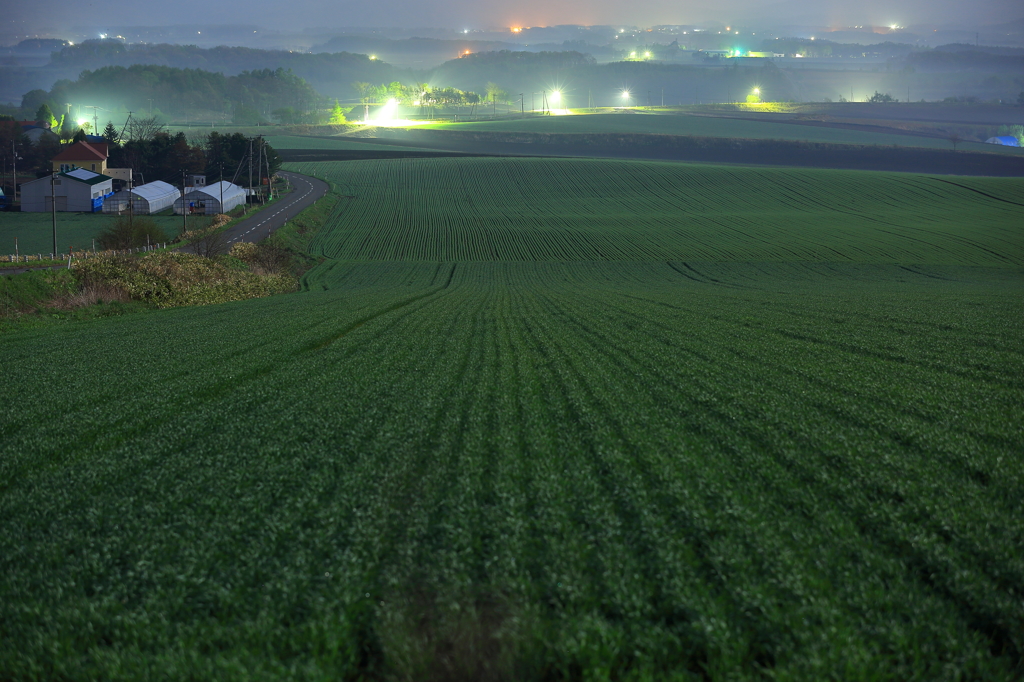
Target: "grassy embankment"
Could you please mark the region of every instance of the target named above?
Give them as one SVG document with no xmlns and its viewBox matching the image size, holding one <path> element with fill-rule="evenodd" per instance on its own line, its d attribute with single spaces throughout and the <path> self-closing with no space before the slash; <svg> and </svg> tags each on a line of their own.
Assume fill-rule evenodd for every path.
<svg viewBox="0 0 1024 682">
<path fill-rule="evenodd" d="M 338 203 L 305 247 L 323 262 L 304 275 L 304 293 L 7 334 L 1 340 L 11 413 L 0 446 L 0 649 L 0 677 L 134 679 L 157 669 L 196 679 L 964 679 L 1015 680 L 1022 673 L 1023 485 L 1024 366 L 1019 341 L 1024 331 L 1024 185 L 1018 180 L 552 159 L 460 159 L 308 164 L 294 169 L 332 180 Z"/>
</svg>

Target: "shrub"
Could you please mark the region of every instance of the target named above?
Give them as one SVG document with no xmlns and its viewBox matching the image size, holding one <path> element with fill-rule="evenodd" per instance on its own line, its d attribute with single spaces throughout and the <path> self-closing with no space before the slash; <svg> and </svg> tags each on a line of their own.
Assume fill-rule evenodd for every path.
<svg viewBox="0 0 1024 682">
<path fill-rule="evenodd" d="M 123 249 L 134 248 L 167 241 L 167 235 L 152 219 L 144 217 L 119 216 L 111 226 L 100 234 L 97 241 L 103 249 Z"/>
<path fill-rule="evenodd" d="M 295 279 L 285 275 L 261 275 L 253 272 L 231 268 L 225 262 L 192 254 L 155 252 L 139 258 L 103 257 L 82 262 L 74 269 L 83 289 L 111 287 L 125 291 L 131 299 L 148 302 L 159 307 L 174 307 L 188 305 L 203 305 L 264 296 L 295 290 Z"/>
</svg>

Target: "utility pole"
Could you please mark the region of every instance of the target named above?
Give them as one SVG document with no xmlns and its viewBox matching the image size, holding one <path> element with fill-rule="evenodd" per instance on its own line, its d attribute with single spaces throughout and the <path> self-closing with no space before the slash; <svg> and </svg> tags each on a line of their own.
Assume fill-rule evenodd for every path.
<svg viewBox="0 0 1024 682">
<path fill-rule="evenodd" d="M 56 173 L 51 171 L 51 209 L 52 225 L 53 247 L 53 257 L 56 258 L 57 254 L 56 220 L 55 199 L 55 181 Z"/>
<path fill-rule="evenodd" d="M 129 169 L 128 195 L 129 205 L 129 219 L 130 233 L 133 234 L 133 206 L 134 202 L 133 185 L 133 176 L 132 169 Z"/>
<path fill-rule="evenodd" d="M 16 166 L 17 154 L 14 140 L 12 138 L 12 171 L 13 175 L 12 194 L 12 209 L 14 204 L 17 200 L 17 179 Z"/>
<path fill-rule="evenodd" d="M 661 106 L 663 107 L 665 106 L 664 97 L 664 88 L 662 88 L 661 93 Z"/>
<path fill-rule="evenodd" d="M 263 170 L 262 168 L 263 152 L 263 141 L 262 136 L 258 136 L 257 141 L 259 149 L 259 156 L 257 162 L 257 180 L 260 192 L 261 205 L 265 203 L 263 196 L 262 174 Z"/>
<path fill-rule="evenodd" d="M 521 111 L 521 117 L 525 116 L 524 115 L 524 93 L 520 93 Z"/>
<path fill-rule="evenodd" d="M 183 168 L 182 173 L 182 208 L 183 222 L 182 235 L 184 235 L 187 230 L 187 226 L 186 219 L 187 221 L 188 203 L 186 197 L 185 171 Z"/>
<path fill-rule="evenodd" d="M 226 212 L 224 211 L 223 194 L 223 161 L 220 164 L 220 180 L 219 184 L 220 190 L 220 211 L 222 214 Z"/>
<path fill-rule="evenodd" d="M 248 162 L 249 184 L 249 193 L 246 198 L 246 205 L 248 204 L 248 200 L 251 195 L 252 191 L 252 141 L 250 138 L 249 145 Z"/>
</svg>

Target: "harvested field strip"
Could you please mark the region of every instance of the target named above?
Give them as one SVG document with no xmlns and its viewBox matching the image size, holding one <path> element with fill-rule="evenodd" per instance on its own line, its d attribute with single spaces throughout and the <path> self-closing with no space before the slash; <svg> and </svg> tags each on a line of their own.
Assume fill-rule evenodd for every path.
<svg viewBox="0 0 1024 682">
<path fill-rule="evenodd" d="M 869 145 L 890 145 L 950 149 L 950 143 L 942 137 L 937 137 L 804 125 L 783 122 L 763 121 L 726 117 L 639 113 L 627 115 L 619 114 L 594 114 L 494 121 L 431 124 L 425 128 L 476 133 L 499 133 L 610 134 L 640 135 L 644 134 L 687 135 L 749 139 L 799 140 L 830 143 Z M 994 146 L 966 140 L 960 149 L 987 150 Z"/>
</svg>

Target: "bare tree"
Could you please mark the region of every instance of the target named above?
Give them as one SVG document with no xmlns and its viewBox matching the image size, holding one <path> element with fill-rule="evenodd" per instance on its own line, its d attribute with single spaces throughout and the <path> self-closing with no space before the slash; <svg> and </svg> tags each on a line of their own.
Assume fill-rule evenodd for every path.
<svg viewBox="0 0 1024 682">
<path fill-rule="evenodd" d="M 211 226 L 191 233 L 189 243 L 188 250 L 200 256 L 208 258 L 226 253 L 228 250 L 227 237 L 221 226 Z"/>
<path fill-rule="evenodd" d="M 165 132 L 166 126 L 158 121 L 155 116 L 145 117 L 136 117 L 132 116 L 128 128 L 129 140 L 147 140 L 152 138 L 158 133 Z"/>
<path fill-rule="evenodd" d="M 955 152 L 959 143 L 963 141 L 959 133 L 954 131 L 948 135 L 947 140 L 950 141 L 953 147 L 953 151 Z"/>
</svg>

